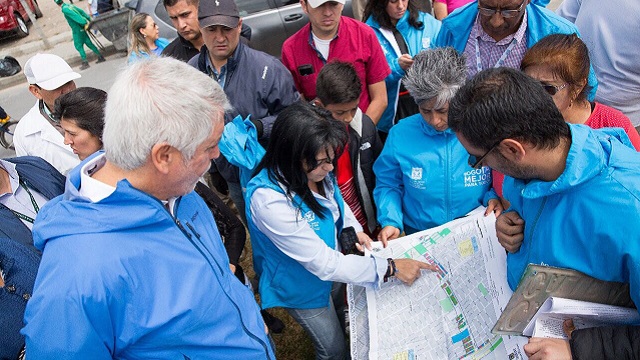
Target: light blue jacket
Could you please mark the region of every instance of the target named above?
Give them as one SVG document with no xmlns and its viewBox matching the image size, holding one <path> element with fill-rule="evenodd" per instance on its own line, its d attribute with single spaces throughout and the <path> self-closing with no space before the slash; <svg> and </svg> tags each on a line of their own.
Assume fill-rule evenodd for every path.
<svg viewBox="0 0 640 360">
<path fill-rule="evenodd" d="M 420 113 L 402 120 L 392 128 L 381 154 L 373 166 L 377 181 L 374 193 L 374 198 L 378 211 L 378 221 L 383 227 L 390 225 L 410 233 L 437 226 L 462 216 L 481 205 L 486 205 L 489 200 L 498 197 L 491 188 L 491 170 L 487 167 L 475 170 L 468 165 L 468 154 L 451 129 L 440 132 L 427 124 Z"/>
<path fill-rule="evenodd" d="M 115 193 L 95 203 L 79 195 L 80 171 L 80 165 L 70 173 L 64 194 L 52 200 L 41 209 L 33 229 L 34 241 L 37 248 L 44 250 L 32 297 L 28 303 L 25 315 L 26 327 L 21 331 L 26 337 L 27 357 L 35 359 L 230 359 L 276 359 L 264 329 L 264 324 L 252 292 L 237 279 L 230 270 L 227 256 L 211 213 L 201 198 L 194 191 L 178 199 L 174 208 L 175 220 L 159 200 L 135 188 L 126 180 L 119 181 Z"/>
<path fill-rule="evenodd" d="M 285 196 L 283 189 L 269 178 L 267 170 L 263 169 L 247 184 L 246 208 L 248 227 L 252 239 L 254 267 L 260 278 L 259 289 L 263 308 L 282 307 L 298 309 L 326 308 L 329 304 L 332 282 L 322 280 L 307 270 L 297 261 L 285 254 L 275 246 L 271 240 L 257 228 L 251 215 L 250 204 L 253 193 L 260 188 L 268 188 L 276 191 L 278 195 Z M 342 231 L 344 215 L 344 201 L 339 191 L 333 175 L 329 175 L 334 187 L 334 199 L 338 205 L 340 213 L 339 220 L 335 224 L 330 212 L 326 210 L 327 216 L 323 219 L 314 214 L 298 195 L 294 196 L 292 206 L 298 206 L 305 220 L 329 248 L 336 249 L 337 234 Z"/>
<path fill-rule="evenodd" d="M 154 42 L 157 47 L 155 50 L 151 51 L 151 55 L 144 51 L 138 52 L 133 51 L 128 55 L 127 63 L 130 64 L 134 62 L 142 59 L 146 59 L 153 55 L 160 56 L 165 47 L 170 43 L 167 39 L 163 38 L 159 38 Z"/>
<path fill-rule="evenodd" d="M 391 69 L 391 73 L 385 80 L 385 84 L 387 89 L 388 105 L 377 124 L 377 128 L 381 131 L 388 132 L 393 125 L 396 112 L 400 82 L 405 73 L 398 63 L 398 59 L 402 54 L 395 51 L 390 40 L 380 31 L 381 27 L 373 17 L 369 17 L 366 22 L 374 31 L 381 45 L 387 61 Z M 408 10 L 395 26 L 403 37 L 409 50 L 409 55 L 414 56 L 424 49 L 430 48 L 431 44 L 435 39 L 441 26 L 441 22 L 429 14 L 420 12 L 418 18 L 425 26 L 421 29 L 416 29 L 408 23 L 409 15 Z"/>
<path fill-rule="evenodd" d="M 601 280 L 630 283 L 631 296 L 636 305 L 640 303 L 640 155 L 632 147 L 623 129 L 614 128 L 594 130 L 582 125 L 570 125 L 572 140 L 564 171 L 556 181 L 547 182 L 539 180 L 526 181 L 505 177 L 504 196 L 511 201 L 511 210 L 516 211 L 525 221 L 524 240 L 519 251 L 507 256 L 508 284 L 515 289 L 527 265 L 531 263 L 574 269 Z"/>
<path fill-rule="evenodd" d="M 478 3 L 475 1 L 457 9 L 443 20 L 441 29 L 433 44 L 433 47 L 442 47 L 451 46 L 455 48 L 458 52 L 463 53 L 472 29 L 473 25 L 478 14 Z M 577 28 L 574 24 L 543 7 L 531 3 L 526 6 L 527 15 L 526 44 L 527 48 L 531 47 L 541 39 L 548 35 L 557 33 L 564 34 L 571 34 L 576 33 L 579 37 L 579 32 Z M 593 68 L 591 67 L 588 81 L 588 85 L 592 87 L 591 91 L 588 95 L 591 102 L 594 99 L 598 84 Z"/>
</svg>

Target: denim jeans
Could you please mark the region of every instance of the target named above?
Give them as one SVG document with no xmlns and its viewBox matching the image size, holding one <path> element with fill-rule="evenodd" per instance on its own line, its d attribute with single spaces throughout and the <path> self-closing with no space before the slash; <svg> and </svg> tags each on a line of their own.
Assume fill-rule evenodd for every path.
<svg viewBox="0 0 640 360">
<path fill-rule="evenodd" d="M 298 322 L 309 335 L 314 345 L 316 353 L 316 359 L 330 359 L 341 360 L 350 358 L 345 337 L 344 308 L 345 310 L 345 286 L 341 283 L 334 283 L 332 288 L 330 301 L 328 307 L 311 309 L 296 309 L 286 308 L 287 312 Z"/>
</svg>

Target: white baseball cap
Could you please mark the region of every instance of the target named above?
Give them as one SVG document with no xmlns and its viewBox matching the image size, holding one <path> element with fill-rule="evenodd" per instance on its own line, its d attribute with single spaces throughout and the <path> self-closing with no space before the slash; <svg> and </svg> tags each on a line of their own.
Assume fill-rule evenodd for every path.
<svg viewBox="0 0 640 360">
<path fill-rule="evenodd" d="M 54 90 L 73 80 L 80 78 L 81 75 L 73 71 L 69 65 L 59 56 L 52 54 L 41 54 L 39 53 L 28 59 L 24 67 L 24 73 L 29 84 L 35 84 L 45 90 Z"/>
<path fill-rule="evenodd" d="M 343 5 L 345 4 L 346 0 L 306 0 L 306 1 L 311 7 L 315 9 L 316 8 L 327 2 L 332 1 L 339 3 Z"/>
</svg>

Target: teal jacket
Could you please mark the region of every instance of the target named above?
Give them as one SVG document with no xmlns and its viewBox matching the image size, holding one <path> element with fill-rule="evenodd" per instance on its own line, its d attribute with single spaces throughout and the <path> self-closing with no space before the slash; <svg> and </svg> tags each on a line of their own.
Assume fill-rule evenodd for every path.
<svg viewBox="0 0 640 360">
<path fill-rule="evenodd" d="M 396 112 L 400 82 L 405 73 L 398 63 L 398 59 L 402 54 L 396 53 L 389 39 L 382 34 L 381 27 L 373 17 L 369 17 L 366 22 L 374 31 L 382 47 L 385 56 L 391 70 L 391 74 L 385 79 L 385 84 L 387 89 L 388 105 L 377 124 L 377 128 L 381 131 L 388 132 L 393 125 Z M 403 37 L 409 50 L 409 55 L 414 56 L 422 50 L 430 48 L 432 43 L 435 39 L 441 27 L 441 22 L 429 14 L 420 12 L 418 18 L 424 25 L 422 29 L 416 29 L 408 23 L 409 15 L 408 10 L 395 26 Z"/>
<path fill-rule="evenodd" d="M 491 170 L 487 167 L 475 170 L 468 165 L 468 154 L 451 129 L 440 132 L 427 124 L 420 113 L 402 120 L 392 128 L 383 150 L 374 165 L 374 171 L 376 175 L 376 186 L 373 194 L 378 213 L 378 221 L 383 227 L 390 225 L 410 233 L 437 226 L 462 216 L 479 206 L 486 205 L 489 200 L 497 197 L 491 186 Z"/>
<path fill-rule="evenodd" d="M 630 283 L 631 296 L 636 305 L 640 303 L 640 155 L 633 149 L 627 136 L 622 129 L 616 128 L 594 130 L 582 125 L 570 125 L 571 143 L 564 172 L 554 181 L 531 180 L 527 181 L 506 177 L 503 188 L 505 197 L 511 202 L 511 210 L 516 211 L 525 221 L 524 240 L 518 252 L 507 255 L 508 284 L 515 289 L 528 263 L 574 269 L 601 280 Z"/>
<path fill-rule="evenodd" d="M 285 196 L 284 190 L 270 179 L 267 170 L 263 169 L 247 184 L 246 205 L 248 227 L 251 237 L 255 272 L 260 276 L 259 290 L 263 309 L 281 307 L 299 309 L 307 309 L 327 307 L 329 303 L 332 282 L 322 280 L 307 270 L 298 262 L 282 252 L 256 227 L 250 212 L 250 204 L 253 193 L 259 188 L 267 188 L 275 190 L 279 196 Z M 334 198 L 339 207 L 340 215 L 337 223 L 333 223 L 333 218 L 330 214 L 323 219 L 315 215 L 297 195 L 294 196 L 292 206 L 298 207 L 304 219 L 329 248 L 336 249 L 337 234 L 342 231 L 344 215 L 344 201 L 339 191 L 334 177 L 330 174 L 334 189 Z"/>
<path fill-rule="evenodd" d="M 455 48 L 458 52 L 463 53 L 472 28 L 478 13 L 478 2 L 474 1 L 456 10 L 443 20 L 441 29 L 432 47 L 442 47 L 451 46 Z M 547 35 L 558 33 L 563 34 L 571 34 L 576 33 L 579 37 L 579 32 L 577 28 L 574 24 L 543 7 L 529 3 L 526 7 L 527 15 L 526 45 L 528 49 Z M 588 96 L 591 102 L 594 99 L 598 84 L 593 68 L 591 66 L 588 82 L 591 90 Z"/>
</svg>

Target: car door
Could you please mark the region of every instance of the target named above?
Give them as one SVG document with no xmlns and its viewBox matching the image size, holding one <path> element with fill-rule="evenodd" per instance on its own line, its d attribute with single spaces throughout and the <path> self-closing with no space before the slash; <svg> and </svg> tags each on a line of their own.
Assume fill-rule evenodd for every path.
<svg viewBox="0 0 640 360">
<path fill-rule="evenodd" d="M 287 37 L 288 37 L 284 26 L 279 14 L 279 10 L 276 6 L 273 0 L 235 0 L 244 24 L 248 25 L 251 29 L 251 35 L 250 46 L 255 49 L 268 53 L 279 58 L 282 44 Z"/>
</svg>

